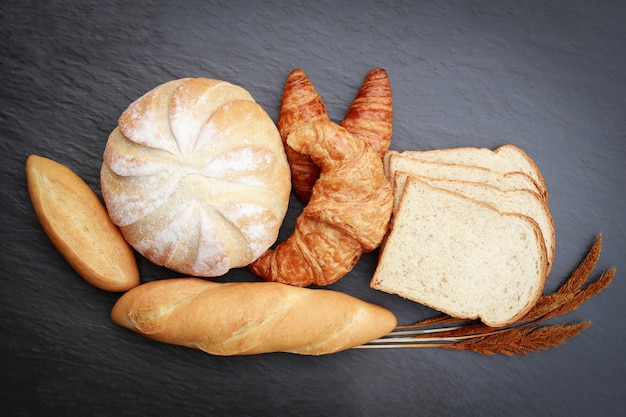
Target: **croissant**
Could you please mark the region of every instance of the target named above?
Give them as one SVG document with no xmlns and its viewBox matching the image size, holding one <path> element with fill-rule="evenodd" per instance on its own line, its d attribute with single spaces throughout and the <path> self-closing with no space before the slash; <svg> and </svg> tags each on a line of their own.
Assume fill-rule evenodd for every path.
<svg viewBox="0 0 626 417">
<path fill-rule="evenodd" d="M 154 340 L 201 350 L 210 354 L 226 356 L 281 352 L 309 355 L 330 354 L 363 344 L 380 337 L 392 330 L 397 322 L 395 315 L 384 307 L 369 303 L 344 293 L 322 289 L 308 289 L 267 282 L 237 282 L 219 283 L 201 279 L 185 277 L 152 281 L 138 286 L 121 296 L 111 311 L 111 318 L 114 323 Z"/>
<path fill-rule="evenodd" d="M 344 128 L 330 121 L 321 121 L 300 126 L 288 136 L 287 143 L 296 151 L 309 156 L 321 169 L 320 176 L 313 188 L 310 200 L 297 219 L 294 233 L 274 249 L 267 251 L 248 267 L 252 272 L 266 280 L 299 286 L 324 286 L 335 282 L 351 270 L 362 254 L 373 250 L 378 247 L 387 230 L 392 208 L 392 193 L 390 184 L 384 174 L 381 160 L 376 152 L 362 141 L 351 134 Z"/>
<path fill-rule="evenodd" d="M 340 124 L 351 133 L 372 147 L 382 158 L 390 145 L 392 134 L 392 101 L 391 90 L 386 71 L 381 68 L 375 68 L 368 73 L 361 87 L 346 113 L 345 117 Z M 295 69 L 287 78 L 281 100 L 281 108 L 277 124 L 284 143 L 290 133 L 301 125 L 317 121 L 326 121 L 330 120 L 324 103 L 305 73 L 300 69 Z M 285 144 L 287 158 L 291 167 L 292 183 L 295 194 L 305 203 L 309 200 L 313 186 L 319 175 L 319 169 L 309 156 L 300 154 Z"/>
<path fill-rule="evenodd" d="M 304 71 L 300 69 L 295 69 L 287 77 L 281 100 L 281 108 L 277 123 L 278 129 L 284 144 L 291 171 L 292 183 L 295 194 L 303 201 L 309 201 L 312 187 L 319 175 L 319 169 L 308 155 L 301 154 L 292 149 L 286 142 L 288 135 L 299 126 L 316 121 L 330 120 L 325 105 Z"/>
<path fill-rule="evenodd" d="M 375 68 L 368 73 L 361 87 L 341 123 L 350 133 L 363 140 L 375 150 L 382 159 L 390 146 L 392 135 L 392 102 L 391 89 L 386 71 L 381 68 Z"/>
</svg>

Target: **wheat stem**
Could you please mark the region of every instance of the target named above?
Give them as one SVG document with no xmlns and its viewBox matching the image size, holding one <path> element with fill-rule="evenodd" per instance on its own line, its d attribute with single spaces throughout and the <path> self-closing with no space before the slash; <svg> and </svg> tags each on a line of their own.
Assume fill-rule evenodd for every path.
<svg viewBox="0 0 626 417">
<path fill-rule="evenodd" d="M 585 286 L 586 280 L 593 271 L 601 252 L 603 236 L 599 235 L 593 247 L 561 288 L 554 293 L 542 296 L 537 305 L 519 321 L 503 328 L 490 328 L 479 322 L 455 318 L 444 315 L 407 325 L 400 325 L 386 335 L 356 348 L 443 348 L 459 350 L 469 350 L 489 355 L 500 353 L 507 355 L 520 354 L 559 345 L 567 339 L 573 337 L 588 326 L 589 322 L 567 325 L 535 326 L 542 321 L 559 316 L 574 310 L 583 303 L 605 289 L 614 278 L 615 268 L 603 273 L 599 279 Z M 447 333 L 449 336 L 436 336 Z"/>
<path fill-rule="evenodd" d="M 364 349 L 371 349 L 400 348 L 443 348 L 449 345 L 447 344 L 443 344 L 421 343 L 414 344 L 382 344 L 372 345 L 368 344 L 356 346 L 353 348 Z"/>
<path fill-rule="evenodd" d="M 402 337 L 392 337 L 400 333 L 406 333 L 393 331 L 388 335 L 384 337 L 370 341 L 369 343 L 406 343 L 418 341 L 421 343 L 430 343 L 432 347 L 432 342 L 452 342 L 452 343 L 464 340 L 492 335 L 512 330 L 509 328 L 504 328 L 491 331 L 474 334 L 470 334 L 459 336 L 420 337 L 412 337 L 408 336 Z M 428 329 L 423 333 L 442 333 L 460 328 L 463 326 L 459 326 L 454 328 Z M 418 335 L 420 334 L 419 331 L 416 331 Z M 523 326 L 515 326 L 519 328 Z"/>
<path fill-rule="evenodd" d="M 397 336 L 401 336 L 418 335 L 436 333 L 444 333 L 442 332 L 457 330 L 462 328 L 465 326 L 450 326 L 452 327 L 433 328 L 429 329 L 403 330 L 393 330 L 389 335 Z M 398 326 L 397 329 L 411 328 L 409 326 Z"/>
</svg>

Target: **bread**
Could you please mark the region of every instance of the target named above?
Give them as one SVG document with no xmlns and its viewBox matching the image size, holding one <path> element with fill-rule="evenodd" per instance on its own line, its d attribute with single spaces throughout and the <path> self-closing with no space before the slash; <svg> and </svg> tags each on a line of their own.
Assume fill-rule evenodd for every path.
<svg viewBox="0 0 626 417">
<path fill-rule="evenodd" d="M 311 198 L 297 219 L 295 229 L 291 236 L 273 249 L 268 251 L 250 265 L 250 271 L 266 280 L 301 286 L 322 286 L 331 284 L 341 278 L 352 269 L 362 254 L 373 250 L 379 246 L 386 232 L 391 214 L 393 201 L 391 187 L 383 172 L 381 159 L 371 147 L 353 136 L 344 128 L 329 121 L 320 121 L 299 127 L 288 136 L 287 143 L 297 152 L 310 156 L 321 169 L 321 173 L 312 190 Z"/>
<path fill-rule="evenodd" d="M 415 177 L 409 177 L 406 182 L 402 199 L 393 220 L 393 225 L 381 253 L 379 262 L 370 285 L 376 289 L 401 296 L 459 318 L 480 319 L 487 325 L 497 327 L 513 323 L 533 306 L 542 292 L 546 276 L 547 254 L 540 228 L 534 220 L 521 214 L 504 213 L 487 204 L 441 188 L 434 187 Z"/>
<path fill-rule="evenodd" d="M 123 295 L 112 308 L 111 317 L 115 323 L 157 341 L 194 348 L 215 355 L 246 355 L 275 352 L 287 352 L 306 355 L 320 355 L 333 353 L 366 343 L 387 333 L 396 326 L 396 318 L 389 310 L 360 300 L 347 294 L 328 290 L 314 290 L 266 282 L 241 282 L 219 283 L 193 278 L 182 278 L 152 281 L 141 285 Z"/>
<path fill-rule="evenodd" d="M 488 149 L 470 147 L 430 150 L 426 151 L 410 150 L 401 152 L 395 151 L 388 151 L 384 158 L 385 170 L 395 188 L 395 183 L 400 183 L 399 190 L 394 196 L 394 205 L 397 205 L 402 196 L 402 185 L 406 175 L 414 175 L 430 184 L 444 188 L 484 202 L 504 211 L 519 213 L 533 218 L 540 226 L 548 252 L 548 271 L 550 271 L 556 248 L 556 239 L 553 220 L 548 205 L 548 195 L 547 188 L 540 170 L 534 162 L 523 150 L 512 144 L 505 144 L 492 151 Z"/>
<path fill-rule="evenodd" d="M 184 274 L 209 277 L 222 275 L 231 269 L 248 265 L 274 243 L 287 210 L 291 186 L 289 168 L 278 129 L 268 115 L 243 88 L 224 81 L 201 78 L 187 78 L 168 82 L 157 87 L 134 102 L 122 114 L 107 143 L 101 173 L 102 194 L 111 218 L 120 228 L 127 241 L 139 252 L 154 263 Z"/>
<path fill-rule="evenodd" d="M 312 188 L 319 175 L 319 169 L 308 155 L 301 154 L 292 149 L 286 142 L 288 135 L 298 127 L 311 122 L 330 120 L 324 102 L 303 70 L 298 68 L 293 70 L 287 77 L 281 98 L 281 105 L 277 124 L 285 149 L 290 168 L 292 185 L 294 192 L 300 200 L 305 202 L 309 200 Z"/>
<path fill-rule="evenodd" d="M 435 162 L 480 167 L 503 174 L 518 173 L 522 173 L 530 177 L 537 192 L 547 201 L 548 195 L 546 184 L 543 175 L 531 157 L 520 148 L 512 144 L 505 144 L 492 151 L 486 148 L 468 147 L 453 148 L 429 150 L 410 150 L 402 152 L 403 156 L 419 159 L 426 162 Z"/>
<path fill-rule="evenodd" d="M 310 198 L 312 189 L 319 175 L 319 168 L 308 155 L 301 154 L 292 149 L 287 143 L 287 138 L 289 134 L 302 125 L 310 123 L 330 121 L 325 105 L 304 71 L 300 69 L 294 69 L 287 78 L 281 99 L 281 107 L 277 124 L 284 143 L 291 170 L 293 188 L 296 195 L 304 202 L 308 202 Z M 372 147 L 382 158 L 390 145 L 392 134 L 392 100 L 390 86 L 386 71 L 381 68 L 375 68 L 368 73 L 362 85 L 340 124 L 352 134 Z"/>
<path fill-rule="evenodd" d="M 392 124 L 393 114 L 393 105 L 391 89 L 387 73 L 383 68 L 376 68 L 368 72 L 358 92 L 347 111 L 340 125 L 353 135 L 367 143 L 382 159 L 389 148 L 391 143 L 393 130 Z"/>
<path fill-rule="evenodd" d="M 520 148 L 512 144 L 505 144 L 492 151 L 498 156 L 509 161 L 511 165 L 515 167 L 517 171 L 521 171 L 531 176 L 538 186 L 543 190 L 545 198 L 548 199 L 548 191 L 546 183 L 542 173 L 533 159 L 525 152 Z"/>
<path fill-rule="evenodd" d="M 138 285 L 140 281 L 134 252 L 124 239 L 118 228 L 110 220 L 103 204 L 89 186 L 75 173 L 69 168 L 50 159 L 36 155 L 30 155 L 26 162 L 26 175 L 28 189 L 35 213 L 45 232 L 55 247 L 71 266 L 85 281 L 100 289 L 113 292 L 125 291 Z"/>
<path fill-rule="evenodd" d="M 554 222 L 547 204 L 535 193 L 528 190 L 515 190 L 503 191 L 493 186 L 469 181 L 438 179 L 417 176 L 419 179 L 433 186 L 457 193 L 469 198 L 480 201 L 494 207 L 502 213 L 519 213 L 536 221 L 540 229 L 547 252 L 547 274 L 551 269 L 554 258 L 556 246 L 556 239 Z M 394 189 L 403 190 L 406 180 L 411 174 L 397 172 L 394 179 Z M 396 210 L 403 194 L 399 192 L 394 197 L 394 207 Z"/>
<path fill-rule="evenodd" d="M 516 190 L 528 190 L 537 194 L 543 199 L 543 194 L 531 177 L 521 172 L 499 172 L 486 168 L 463 164 L 435 162 L 430 162 L 415 158 L 409 157 L 401 153 L 392 154 L 388 156 L 388 163 L 387 174 L 388 178 L 393 179 L 394 173 L 398 171 L 402 171 L 422 176 L 439 179 L 446 179 L 470 181 L 493 186 L 503 191 Z"/>
</svg>

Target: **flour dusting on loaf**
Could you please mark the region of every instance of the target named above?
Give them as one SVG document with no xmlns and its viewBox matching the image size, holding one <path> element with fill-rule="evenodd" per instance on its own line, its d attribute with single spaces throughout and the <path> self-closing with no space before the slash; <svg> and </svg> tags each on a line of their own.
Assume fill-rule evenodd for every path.
<svg viewBox="0 0 626 417">
<path fill-rule="evenodd" d="M 201 78 L 186 78 L 168 82 L 157 87 L 136 100 L 121 115 L 117 126 L 111 133 L 105 150 L 101 176 L 102 193 L 110 216 L 132 246 L 149 260 L 178 272 L 198 276 L 220 276 L 232 268 L 245 266 L 258 257 L 274 243 L 287 210 L 290 188 L 290 173 L 282 142 L 276 126 L 269 116 L 244 88 L 223 81 Z"/>
</svg>

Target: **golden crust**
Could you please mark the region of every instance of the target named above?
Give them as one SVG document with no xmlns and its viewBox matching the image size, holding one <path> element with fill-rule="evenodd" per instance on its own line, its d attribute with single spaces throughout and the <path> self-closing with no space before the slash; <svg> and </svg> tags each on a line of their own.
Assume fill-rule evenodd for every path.
<svg viewBox="0 0 626 417">
<path fill-rule="evenodd" d="M 304 71 L 300 69 L 294 69 L 287 78 L 281 100 L 281 108 L 278 121 L 278 126 L 290 166 L 294 192 L 304 202 L 309 201 L 313 187 L 320 174 L 320 169 L 308 155 L 298 152 L 287 144 L 287 138 L 292 131 L 305 124 L 330 121 L 325 105 Z M 382 158 L 390 146 L 392 135 L 392 101 L 391 90 L 386 71 L 381 68 L 375 68 L 368 73 L 362 85 L 340 124 L 349 132 L 369 145 Z"/>
<path fill-rule="evenodd" d="M 52 160 L 32 154 L 26 161 L 26 171 L 28 188 L 34 210 L 44 230 L 55 247 L 81 277 L 95 287 L 112 292 L 122 292 L 139 285 L 139 274 L 134 253 L 131 247 L 127 244 L 119 230 L 111 221 L 105 208 L 91 188 L 76 174 L 68 168 Z"/>
<path fill-rule="evenodd" d="M 397 324 L 395 316 L 389 310 L 336 291 L 307 289 L 268 282 L 241 282 L 219 283 L 193 278 L 179 278 L 153 281 L 142 285 L 123 295 L 111 310 L 111 318 L 116 324 L 158 341 L 194 348 L 216 355 L 247 355 L 274 352 L 287 352 L 311 355 L 330 354 L 369 342 L 391 331 Z"/>
<path fill-rule="evenodd" d="M 338 280 L 351 270 L 362 254 L 373 250 L 380 244 L 387 230 L 393 203 L 391 187 L 383 171 L 382 162 L 373 149 L 338 125 L 328 121 L 302 125 L 288 136 L 288 144 L 300 153 L 311 156 L 313 160 L 321 169 L 321 174 L 312 191 L 310 200 L 298 218 L 294 233 L 274 250 L 270 250 L 250 265 L 251 271 L 266 280 L 301 286 L 315 285 L 319 286 L 328 285 Z"/>
<path fill-rule="evenodd" d="M 318 177 L 320 170 L 310 157 L 297 152 L 286 143 L 287 138 L 290 133 L 302 125 L 313 122 L 330 120 L 324 103 L 304 71 L 300 69 L 294 69 L 287 77 L 281 100 L 281 107 L 277 124 L 285 149 L 291 170 L 292 184 L 295 194 L 303 201 L 308 201 L 314 184 Z"/>
<path fill-rule="evenodd" d="M 381 68 L 375 68 L 368 73 L 361 87 L 346 113 L 341 123 L 350 133 L 362 140 L 374 149 L 381 159 L 389 148 L 392 137 L 392 129 L 393 107 L 391 89 L 386 71 Z"/>
</svg>

